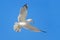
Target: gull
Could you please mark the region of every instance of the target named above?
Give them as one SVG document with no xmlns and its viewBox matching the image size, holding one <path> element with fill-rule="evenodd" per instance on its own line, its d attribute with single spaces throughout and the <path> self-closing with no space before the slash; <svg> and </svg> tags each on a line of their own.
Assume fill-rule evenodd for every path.
<svg viewBox="0 0 60 40">
<path fill-rule="evenodd" d="M 32 31 L 37 32 L 42 32 L 40 31 L 45 32 L 43 31 L 38 29 L 30 24 L 30 22 L 34 21 L 31 19 L 27 19 L 26 21 L 27 11 L 28 7 L 26 3 L 23 7 L 22 5 L 22 9 L 21 7 L 20 12 L 18 18 L 18 22 L 15 22 L 14 27 L 13 26 L 14 31 L 18 32 L 22 32 L 21 31 L 22 28 L 29 29 Z"/>
</svg>

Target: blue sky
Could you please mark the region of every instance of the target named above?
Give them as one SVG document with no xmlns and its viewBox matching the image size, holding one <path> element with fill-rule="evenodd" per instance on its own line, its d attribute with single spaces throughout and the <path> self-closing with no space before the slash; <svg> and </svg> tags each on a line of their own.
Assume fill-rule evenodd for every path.
<svg viewBox="0 0 60 40">
<path fill-rule="evenodd" d="M 59 40 L 60 38 L 59 39 L 60 35 L 59 36 L 60 32 L 59 33 L 60 26 L 60 18 L 59 20 L 60 16 L 60 11 L 59 13 L 60 9 L 60 5 L 59 0 L 30 0 L 27 2 L 27 0 L 0 0 L 0 40 Z M 13 26 L 16 21 L 17 21 L 17 17 L 19 13 L 20 9 L 25 3 L 29 3 L 28 4 L 28 13 L 27 18 L 31 18 L 36 22 L 32 25 L 35 26 L 40 29 L 43 30 L 44 30 L 48 33 L 39 32 L 39 33 L 29 31 L 31 30 L 22 29 L 22 31 L 18 33 L 13 30 Z"/>
</svg>

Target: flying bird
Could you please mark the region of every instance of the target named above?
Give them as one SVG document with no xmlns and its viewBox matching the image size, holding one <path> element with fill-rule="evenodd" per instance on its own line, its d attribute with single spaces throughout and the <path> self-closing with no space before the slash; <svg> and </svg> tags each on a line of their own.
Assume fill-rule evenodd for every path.
<svg viewBox="0 0 60 40">
<path fill-rule="evenodd" d="M 13 30 L 14 28 L 14 31 L 19 32 L 20 32 L 22 28 L 29 29 L 32 31 L 37 32 L 42 32 L 40 31 L 45 32 L 43 31 L 38 29 L 30 24 L 30 22 L 34 21 L 32 19 L 28 19 L 26 20 L 27 13 L 28 5 L 26 4 L 23 6 L 22 7 L 20 10 L 18 18 L 18 22 L 15 22 Z"/>
</svg>

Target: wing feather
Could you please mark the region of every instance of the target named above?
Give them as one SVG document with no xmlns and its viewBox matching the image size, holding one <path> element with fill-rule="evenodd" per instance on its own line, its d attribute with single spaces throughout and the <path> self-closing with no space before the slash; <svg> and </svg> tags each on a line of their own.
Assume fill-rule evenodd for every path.
<svg viewBox="0 0 60 40">
<path fill-rule="evenodd" d="M 25 21 L 27 14 L 27 7 L 28 9 L 27 4 L 25 4 L 21 9 L 18 17 L 18 21 Z"/>
<path fill-rule="evenodd" d="M 32 30 L 36 32 L 40 32 L 40 30 L 35 27 L 32 26 L 28 24 L 28 25 L 25 26 L 25 28 Z"/>
</svg>

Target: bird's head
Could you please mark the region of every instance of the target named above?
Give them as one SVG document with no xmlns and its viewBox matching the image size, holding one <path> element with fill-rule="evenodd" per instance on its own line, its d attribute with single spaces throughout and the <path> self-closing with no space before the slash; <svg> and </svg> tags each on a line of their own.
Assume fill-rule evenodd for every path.
<svg viewBox="0 0 60 40">
<path fill-rule="evenodd" d="M 27 22 L 33 22 L 33 20 L 31 19 L 27 19 Z"/>
</svg>

